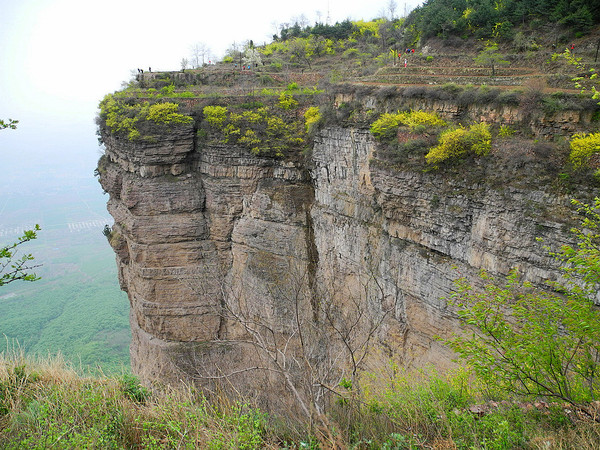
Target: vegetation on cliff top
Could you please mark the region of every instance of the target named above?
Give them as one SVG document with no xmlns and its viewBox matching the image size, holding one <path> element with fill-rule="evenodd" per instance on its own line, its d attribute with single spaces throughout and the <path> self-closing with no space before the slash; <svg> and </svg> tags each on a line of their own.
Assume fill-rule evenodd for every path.
<svg viewBox="0 0 600 450">
<path fill-rule="evenodd" d="M 112 133 L 118 135 L 126 135 L 129 140 L 148 139 L 152 137 L 146 135 L 142 136 L 139 130 L 140 121 L 150 121 L 157 125 L 163 125 L 169 127 L 181 125 L 188 125 L 194 122 L 193 117 L 179 113 L 179 104 L 170 102 L 162 102 L 150 103 L 149 101 L 139 102 L 129 102 L 125 97 L 109 94 L 100 102 L 100 118 Z"/>
</svg>

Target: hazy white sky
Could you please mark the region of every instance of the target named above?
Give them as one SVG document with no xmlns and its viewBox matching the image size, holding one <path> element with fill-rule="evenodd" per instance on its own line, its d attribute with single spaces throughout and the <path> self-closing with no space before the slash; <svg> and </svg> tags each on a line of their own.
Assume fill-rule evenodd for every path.
<svg viewBox="0 0 600 450">
<path fill-rule="evenodd" d="M 315 22 L 319 10 L 324 21 L 328 12 L 332 23 L 346 19 L 372 19 L 385 9 L 390 0 L 307 0 L 297 1 L 275 0 L 227 0 L 223 1 L 175 0 L 0 0 L 0 118 L 16 118 L 20 120 L 19 130 L 0 132 L 0 155 L 3 148 L 17 145 L 38 146 L 49 155 L 59 151 L 67 152 L 86 136 L 91 141 L 95 140 L 93 120 L 98 102 L 107 93 L 117 90 L 136 68 L 159 70 L 179 70 L 182 57 L 189 57 L 191 46 L 197 42 L 206 43 L 218 57 L 233 43 L 252 39 L 257 43 L 268 41 L 275 31 L 274 25 L 304 14 L 311 23 Z M 396 0 L 398 14 L 411 10 L 420 0 Z M 51 142 L 55 147 L 45 149 Z"/>
</svg>

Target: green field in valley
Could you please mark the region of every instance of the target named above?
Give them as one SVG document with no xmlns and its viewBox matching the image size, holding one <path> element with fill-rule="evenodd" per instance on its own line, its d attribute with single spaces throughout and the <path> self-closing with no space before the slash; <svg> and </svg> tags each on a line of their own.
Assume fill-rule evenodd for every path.
<svg viewBox="0 0 600 450">
<path fill-rule="evenodd" d="M 126 294 L 119 290 L 114 254 L 102 232 L 104 225 L 112 222 L 105 206 L 106 198 L 90 172 L 82 176 L 65 176 L 54 174 L 39 174 L 40 185 L 34 189 L 12 189 L 8 186 L 0 186 L 5 194 L 0 200 L 0 246 L 14 242 L 21 232 L 37 223 L 42 227 L 37 239 L 22 247 L 24 251 L 35 255 L 35 264 L 42 264 L 35 272 L 43 278 L 33 283 L 16 282 L 0 288 L 0 336 L 4 335 L 5 342 L 0 345 L 0 349 L 19 344 L 27 353 L 42 355 L 61 353 L 78 367 L 100 369 L 107 373 L 128 369 L 130 333 L 128 319 L 129 306 Z"/>
</svg>

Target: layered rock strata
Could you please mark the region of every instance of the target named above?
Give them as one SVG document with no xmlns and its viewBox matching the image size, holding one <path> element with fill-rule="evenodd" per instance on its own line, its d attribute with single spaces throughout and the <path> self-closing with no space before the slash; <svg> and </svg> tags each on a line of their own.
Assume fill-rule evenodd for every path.
<svg viewBox="0 0 600 450">
<path fill-rule="evenodd" d="M 133 370 L 146 381 L 192 379 L 207 387 L 224 378 L 251 394 L 264 397 L 265 382 L 273 383 L 267 397 L 295 389 L 311 390 L 303 380 L 289 379 L 304 365 L 313 368 L 351 365 L 368 352 L 367 361 L 394 359 L 409 364 L 448 364 L 453 355 L 433 338 L 458 331 L 456 317 L 445 301 L 459 273 L 475 281 L 481 268 L 501 277 L 517 267 L 525 279 L 540 285 L 561 276 L 557 266 L 537 240 L 537 236 L 558 245 L 569 241 L 570 199 L 544 186 L 491 185 L 484 180 L 390 167 L 378 158 L 376 145 L 366 128 L 329 126 L 317 134 L 309 161 L 302 164 L 252 156 L 242 148 L 197 142 L 195 124 L 166 131 L 155 142 L 129 141 L 105 134 L 106 153 L 99 164 L 100 182 L 110 196 L 108 208 L 115 221 L 111 241 L 116 253 L 121 285 L 130 298 L 132 335 L 131 358 Z"/>
</svg>

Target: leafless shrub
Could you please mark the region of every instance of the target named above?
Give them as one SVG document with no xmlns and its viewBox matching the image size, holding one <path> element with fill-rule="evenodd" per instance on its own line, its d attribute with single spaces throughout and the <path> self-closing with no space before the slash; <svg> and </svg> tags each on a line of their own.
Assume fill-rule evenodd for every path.
<svg viewBox="0 0 600 450">
<path fill-rule="evenodd" d="M 190 351 L 188 346 L 184 370 L 203 386 L 212 386 L 212 390 L 242 392 L 240 377 L 252 375 L 261 387 L 263 394 L 280 403 L 277 412 L 288 412 L 319 430 L 322 438 L 328 442 L 335 441 L 326 413 L 332 398 L 355 398 L 360 394 L 359 373 L 369 355 L 370 345 L 387 316 L 395 310 L 397 299 L 387 296 L 379 280 L 372 271 L 362 270 L 356 275 L 352 289 L 347 283 L 343 286 L 332 280 L 317 283 L 308 264 L 290 262 L 286 268 L 272 262 L 259 267 L 255 274 L 261 281 L 261 287 L 249 288 L 247 279 L 240 275 L 224 277 L 220 280 L 185 280 L 200 297 L 207 295 L 206 286 L 219 284 L 220 308 L 213 313 L 222 319 L 221 333 L 213 340 Z M 373 302 L 378 304 L 379 312 L 373 313 Z M 207 351 L 204 345 L 209 345 L 213 351 Z"/>
</svg>

